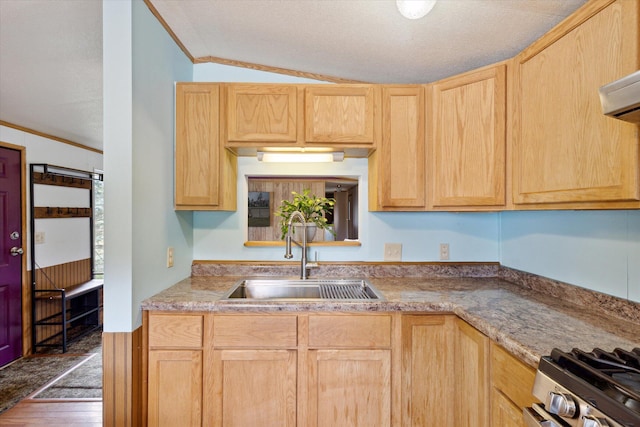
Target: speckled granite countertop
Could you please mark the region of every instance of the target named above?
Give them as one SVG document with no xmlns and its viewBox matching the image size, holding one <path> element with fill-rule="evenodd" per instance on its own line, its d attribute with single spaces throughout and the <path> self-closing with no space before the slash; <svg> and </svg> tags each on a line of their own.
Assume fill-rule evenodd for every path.
<svg viewBox="0 0 640 427">
<path fill-rule="evenodd" d="M 468 269 L 466 265 L 458 269 L 447 265 L 448 270 L 443 272 L 437 268 L 428 271 L 388 270 L 380 277 L 373 273 L 364 276 L 384 295 L 385 301 L 349 303 L 336 301 L 288 302 L 237 302 L 219 301 L 225 292 L 241 277 L 265 275 L 266 270 L 254 269 L 249 274 L 240 267 L 231 270 L 238 275 L 220 274 L 231 272 L 214 268 L 200 270 L 194 266 L 194 275 L 144 301 L 142 305 L 143 310 L 220 312 L 298 312 L 302 311 L 325 312 L 389 312 L 454 313 L 466 321 L 530 366 L 537 367 L 540 356 L 549 354 L 554 347 L 566 350 L 577 348 L 588 350 L 598 347 L 608 351 L 618 347 L 628 349 L 640 346 L 640 325 L 634 317 L 640 313 L 640 305 L 572 287 L 570 294 L 585 292 L 596 294 L 594 299 L 599 301 L 597 310 L 589 309 L 565 298 L 543 292 L 521 283 L 515 284 L 513 270 L 507 271 L 496 265 Z M 631 314 L 631 319 L 614 317 L 615 311 Z M 338 277 L 354 277 L 354 270 Z M 288 277 L 295 274 L 281 274 Z"/>
</svg>

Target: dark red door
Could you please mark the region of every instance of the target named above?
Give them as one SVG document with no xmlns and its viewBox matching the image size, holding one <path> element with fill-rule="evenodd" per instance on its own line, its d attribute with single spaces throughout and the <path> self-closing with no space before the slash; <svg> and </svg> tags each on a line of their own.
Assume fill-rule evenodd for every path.
<svg viewBox="0 0 640 427">
<path fill-rule="evenodd" d="M 22 314 L 21 291 L 22 262 L 21 209 L 21 172 L 20 151 L 0 147 L 0 367 L 20 357 L 22 353 Z"/>
</svg>

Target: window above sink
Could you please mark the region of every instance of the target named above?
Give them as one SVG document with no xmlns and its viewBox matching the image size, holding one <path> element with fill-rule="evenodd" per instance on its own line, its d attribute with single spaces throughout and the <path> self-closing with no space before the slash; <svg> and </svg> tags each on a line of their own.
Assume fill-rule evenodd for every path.
<svg viewBox="0 0 640 427">
<path fill-rule="evenodd" d="M 358 235 L 358 179 L 350 177 L 314 177 L 284 176 L 280 177 L 272 176 L 266 177 L 248 176 L 248 190 L 247 241 L 244 246 L 275 246 L 284 245 L 281 235 L 279 226 L 280 218 L 275 213 L 283 200 L 292 200 L 292 190 L 300 194 L 306 189 L 310 189 L 311 194 L 336 199 L 333 213 L 327 216 L 328 222 L 335 232 L 335 236 L 328 230 L 317 230 L 311 244 L 316 245 L 359 246 Z"/>
</svg>

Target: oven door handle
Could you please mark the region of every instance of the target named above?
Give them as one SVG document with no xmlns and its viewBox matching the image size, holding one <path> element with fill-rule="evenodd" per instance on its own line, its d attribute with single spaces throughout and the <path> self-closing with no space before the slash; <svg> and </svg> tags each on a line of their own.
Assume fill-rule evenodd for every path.
<svg viewBox="0 0 640 427">
<path fill-rule="evenodd" d="M 523 412 L 523 417 L 526 427 L 563 427 L 550 417 L 541 406 L 537 404 L 533 404 L 531 408 L 524 407 Z"/>
</svg>

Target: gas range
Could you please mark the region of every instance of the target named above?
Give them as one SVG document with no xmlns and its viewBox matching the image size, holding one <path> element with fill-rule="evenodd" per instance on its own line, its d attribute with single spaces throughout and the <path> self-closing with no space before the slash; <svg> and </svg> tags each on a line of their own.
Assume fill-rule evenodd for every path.
<svg viewBox="0 0 640 427">
<path fill-rule="evenodd" d="M 524 418 L 527 426 L 560 427 L 598 427 L 602 426 L 621 427 L 640 427 L 640 347 L 629 351 L 619 349 L 609 352 L 598 349 L 587 352 L 577 349 L 567 353 L 555 348 L 549 356 L 541 357 L 534 383 L 533 394 L 543 404 L 534 404 L 532 408 L 524 408 Z"/>
</svg>

